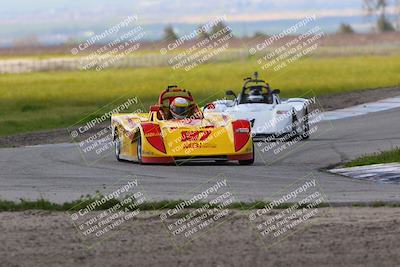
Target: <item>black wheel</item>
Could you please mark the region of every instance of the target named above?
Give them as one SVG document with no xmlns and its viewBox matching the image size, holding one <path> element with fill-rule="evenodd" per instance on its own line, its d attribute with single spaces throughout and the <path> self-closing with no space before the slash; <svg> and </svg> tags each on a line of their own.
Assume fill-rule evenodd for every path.
<svg viewBox="0 0 400 267">
<path fill-rule="evenodd" d="M 303 133 L 302 138 L 306 140 L 307 139 L 309 139 L 310 135 L 310 131 L 309 118 L 308 109 L 306 109 L 305 114 L 303 129 Z"/>
<path fill-rule="evenodd" d="M 254 142 L 253 145 L 252 158 L 249 160 L 241 160 L 237 161 L 239 162 L 239 165 L 252 165 L 254 163 L 255 159 Z"/>
<path fill-rule="evenodd" d="M 121 151 L 121 142 L 119 136 L 119 134 L 117 130 L 115 130 L 114 140 L 115 152 L 115 156 L 118 161 L 121 161 L 120 155 Z"/>
<path fill-rule="evenodd" d="M 291 132 L 288 133 L 285 137 L 285 141 L 291 141 L 298 137 L 299 135 L 299 134 L 296 127 L 298 126 L 298 121 L 297 117 L 294 110 L 293 112 L 292 110 L 292 127 Z"/>
<path fill-rule="evenodd" d="M 142 146 L 141 135 L 139 131 L 139 134 L 137 138 L 137 152 L 138 162 L 139 164 L 143 164 L 142 159 Z"/>
</svg>

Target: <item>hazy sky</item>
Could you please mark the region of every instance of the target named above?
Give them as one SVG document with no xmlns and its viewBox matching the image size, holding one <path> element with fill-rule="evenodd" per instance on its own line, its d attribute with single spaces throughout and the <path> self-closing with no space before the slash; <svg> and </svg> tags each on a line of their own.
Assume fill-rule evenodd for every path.
<svg viewBox="0 0 400 267">
<path fill-rule="evenodd" d="M 356 30 L 363 31 L 368 31 L 372 27 L 364 19 L 362 8 L 362 0 L 197 0 L 193 1 L 189 0 L 5 0 L 1 2 L 0 13 L 0 46 L 9 45 L 16 39 L 26 36 L 38 36 L 41 42 L 50 43 L 60 43 L 70 39 L 83 38 L 89 34 L 93 34 L 113 25 L 127 16 L 137 15 L 139 24 L 149 27 L 146 30 L 150 39 L 161 37 L 166 24 L 173 25 L 178 34 L 192 30 L 197 25 L 204 23 L 217 16 L 226 15 L 228 25 L 234 25 L 233 30 L 236 34 L 243 35 L 251 34 L 256 31 L 264 31 L 268 33 L 278 32 L 288 25 L 286 20 L 300 20 L 306 16 L 315 14 L 327 31 L 336 31 L 341 22 L 351 23 Z"/>
<path fill-rule="evenodd" d="M 317 13 L 321 16 L 332 16 L 345 15 L 349 16 L 355 13 L 360 13 L 362 4 L 362 0 L 256 0 L 203 0 L 201 1 L 179 0 L 85 0 L 81 1 L 77 0 L 15 0 L 3 2 L 0 11 L 0 21 L 11 21 L 24 19 L 37 20 L 60 20 L 72 18 L 79 19 L 91 19 L 87 16 L 95 16 L 93 18 L 107 17 L 127 14 L 132 13 L 137 13 L 144 20 L 151 22 L 199 22 L 206 21 L 211 15 L 224 14 L 230 15 L 232 20 L 238 20 L 242 21 L 251 20 L 258 17 L 266 20 L 292 18 L 313 12 Z"/>
</svg>

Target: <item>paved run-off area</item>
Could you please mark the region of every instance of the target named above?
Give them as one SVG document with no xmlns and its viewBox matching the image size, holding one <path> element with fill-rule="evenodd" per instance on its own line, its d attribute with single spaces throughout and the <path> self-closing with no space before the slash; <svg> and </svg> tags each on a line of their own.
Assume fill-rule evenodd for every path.
<svg viewBox="0 0 400 267">
<path fill-rule="evenodd" d="M 116 161 L 111 151 L 105 156 L 89 166 L 74 143 L 0 149 L 0 197 L 13 200 L 21 198 L 34 199 L 42 197 L 53 201 L 62 202 L 76 199 L 83 195 L 92 194 L 97 191 L 108 192 L 125 176 L 135 176 L 146 192 L 149 200 L 172 199 L 184 198 L 184 194 L 218 174 L 225 175 L 231 188 L 235 191 L 238 199 L 242 201 L 267 199 L 291 183 L 311 173 L 316 177 L 330 202 L 349 202 L 400 201 L 400 184 L 386 184 L 367 181 L 354 180 L 325 172 L 324 168 L 365 154 L 400 146 L 400 108 L 329 122 L 318 123 L 318 130 L 308 141 L 303 141 L 275 156 L 271 152 L 262 153 L 265 144 L 257 145 L 256 161 L 254 166 L 240 166 L 235 163 L 207 164 L 195 164 L 176 166 L 141 166 L 134 163 Z"/>
<path fill-rule="evenodd" d="M 84 244 L 68 213 L 43 211 L 0 212 L 0 266 L 122 266 L 308 266 L 400 266 L 400 260 L 400 208 L 330 207 L 319 208 L 316 215 L 293 230 L 300 230 L 267 248 L 249 220 L 249 214 L 253 212 L 233 210 L 231 217 L 219 226 L 200 234 L 198 238 L 189 242 L 179 250 L 173 244 L 165 226 L 161 221 L 159 211 L 145 211 L 113 230 L 112 234 L 89 249 Z M 178 166 L 140 166 L 134 163 L 117 162 L 111 153 L 95 162 L 82 157 L 75 144 L 62 144 L 0 149 L 0 197 L 10 199 L 43 197 L 58 202 L 77 199 L 82 195 L 99 192 L 110 192 L 116 185 L 125 183 L 120 179 L 127 176 L 136 176 L 146 193 L 148 200 L 185 198 L 186 193 L 218 174 L 222 174 L 236 194 L 236 200 L 269 199 L 288 185 L 311 173 L 327 196 L 327 203 L 381 201 L 400 202 L 400 185 L 352 179 L 325 172 L 325 167 L 369 153 L 392 148 L 400 145 L 399 108 L 318 124 L 318 129 L 311 139 L 300 143 L 278 155 L 263 152 L 265 144 L 257 145 L 256 162 L 254 166 L 239 166 L 235 163 L 207 164 L 194 164 Z M 272 210 L 268 216 L 276 215 L 281 210 Z M 174 222 L 174 217 L 166 220 Z"/>
</svg>

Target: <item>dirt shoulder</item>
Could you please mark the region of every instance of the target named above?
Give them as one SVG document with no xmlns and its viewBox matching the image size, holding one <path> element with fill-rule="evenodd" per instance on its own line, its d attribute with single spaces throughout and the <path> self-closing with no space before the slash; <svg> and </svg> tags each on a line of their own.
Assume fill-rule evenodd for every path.
<svg viewBox="0 0 400 267">
<path fill-rule="evenodd" d="M 136 218 L 128 222 L 109 238 L 100 242 L 91 249 L 87 249 L 78 237 L 77 231 L 72 225 L 67 214 L 62 212 L 27 211 L 23 212 L 0 212 L 0 251 L 1 265 L 6 266 L 171 266 L 344 266 L 400 266 L 400 229 L 399 224 L 400 208 L 360 208 L 342 207 L 340 208 L 321 208 L 315 218 L 308 221 L 303 229 L 268 249 L 260 243 L 260 234 L 251 229 L 248 220 L 249 212 L 235 211 L 233 218 L 188 244 L 180 250 L 176 249 L 167 234 L 166 227 L 161 223 L 158 212 L 143 212 Z"/>
<path fill-rule="evenodd" d="M 317 97 L 318 101 L 321 105 L 325 111 L 345 108 L 366 103 L 380 100 L 393 97 L 400 96 L 400 87 L 395 87 L 393 88 L 387 88 L 367 89 L 354 91 L 350 92 L 326 95 Z"/>
<path fill-rule="evenodd" d="M 344 108 L 369 102 L 371 102 L 400 95 L 400 88 L 396 87 L 397 88 L 383 88 L 359 90 L 351 92 L 326 95 L 318 97 L 318 101 L 325 111 Z M 13 147 L 33 145 L 72 142 L 72 140 L 68 133 L 68 128 L 60 128 L 51 130 L 7 136 L 0 137 L 0 147 Z M 88 133 L 88 137 L 105 127 L 109 126 L 108 123 L 103 125 L 99 125 L 94 129 Z"/>
<path fill-rule="evenodd" d="M 346 46 L 356 46 L 373 45 L 378 46 L 384 44 L 395 44 L 399 43 L 399 38 L 400 34 L 397 32 L 386 32 L 382 33 L 365 33 L 343 34 L 337 33 L 325 35 L 322 39 L 321 46 L 339 47 Z M 45 46 L 10 47 L 4 47 L 0 48 L 0 56 L 17 57 L 15 56 L 25 57 L 49 55 L 58 56 L 71 56 L 71 49 L 77 45 L 71 44 L 59 44 L 61 45 Z M 237 48 L 242 48 L 244 43 L 248 46 L 252 44 L 256 44 L 260 42 L 260 37 L 245 37 L 241 38 L 233 38 L 230 42 L 230 47 Z M 143 41 L 141 44 L 141 48 L 145 50 L 158 52 L 159 49 L 167 45 L 166 41 Z M 279 46 L 288 42 L 296 36 L 290 35 L 292 36 L 286 36 L 277 41 L 272 44 L 274 46 Z M 84 50 L 89 54 L 102 48 L 103 44 L 94 44 Z M 189 40 L 180 46 L 186 49 L 194 45 L 196 41 L 194 40 Z"/>
</svg>

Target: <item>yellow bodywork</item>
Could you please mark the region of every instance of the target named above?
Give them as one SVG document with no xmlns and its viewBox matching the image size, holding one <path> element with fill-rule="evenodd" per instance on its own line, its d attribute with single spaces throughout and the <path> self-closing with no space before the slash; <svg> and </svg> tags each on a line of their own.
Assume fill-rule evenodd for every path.
<svg viewBox="0 0 400 267">
<path fill-rule="evenodd" d="M 119 138 L 120 144 L 120 154 L 122 159 L 131 160 L 138 160 L 138 143 L 137 141 L 140 134 L 142 146 L 142 157 L 150 157 L 155 158 L 160 157 L 167 157 L 182 158 L 223 156 L 247 154 L 253 152 L 253 147 L 252 138 L 250 137 L 245 145 L 239 151 L 235 151 L 234 138 L 234 134 L 232 124 L 233 119 L 230 116 L 218 113 L 205 113 L 203 119 L 171 120 L 158 120 L 156 111 L 147 113 L 127 114 L 115 114 L 112 116 L 111 123 L 114 136 Z M 143 123 L 153 123 L 159 126 L 164 144 L 166 153 L 161 152 L 148 142 L 142 126 Z"/>
</svg>

